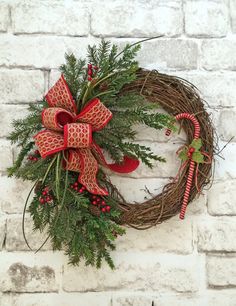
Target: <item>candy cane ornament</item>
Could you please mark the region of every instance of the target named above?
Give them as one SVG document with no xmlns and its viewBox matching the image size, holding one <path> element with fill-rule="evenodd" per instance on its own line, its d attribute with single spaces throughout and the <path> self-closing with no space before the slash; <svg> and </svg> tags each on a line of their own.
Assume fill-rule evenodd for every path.
<svg viewBox="0 0 236 306">
<path fill-rule="evenodd" d="M 184 219 L 187 206 L 189 198 L 191 188 L 192 184 L 195 167 L 195 161 L 192 160 L 191 155 L 190 157 L 189 172 L 188 174 L 185 191 L 181 208 L 180 215 L 179 214 L 180 219 Z M 196 140 L 199 138 L 200 134 L 200 126 L 198 121 L 195 117 L 195 116 L 188 113 L 182 113 L 175 116 L 175 118 L 176 120 L 185 119 L 191 120 L 194 126 L 194 140 Z M 170 134 L 170 130 L 169 128 L 166 132 L 166 135 L 169 136 Z"/>
</svg>

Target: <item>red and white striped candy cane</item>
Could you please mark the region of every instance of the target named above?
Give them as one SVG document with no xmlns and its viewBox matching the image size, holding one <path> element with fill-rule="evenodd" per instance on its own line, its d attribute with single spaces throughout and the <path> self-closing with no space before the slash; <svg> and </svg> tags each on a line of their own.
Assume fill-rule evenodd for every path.
<svg viewBox="0 0 236 306">
<path fill-rule="evenodd" d="M 187 179 L 185 191 L 181 208 L 180 215 L 180 219 L 184 219 L 187 205 L 188 203 L 190 192 L 192 184 L 195 166 L 195 162 L 191 159 L 190 160 L 189 171 Z M 182 113 L 175 116 L 176 120 L 184 119 L 188 119 L 191 120 L 194 125 L 194 138 L 195 140 L 199 138 L 200 134 L 200 126 L 198 121 L 195 117 L 195 116 L 188 113 Z M 169 130 L 169 128 L 166 132 L 166 135 L 170 135 Z"/>
</svg>

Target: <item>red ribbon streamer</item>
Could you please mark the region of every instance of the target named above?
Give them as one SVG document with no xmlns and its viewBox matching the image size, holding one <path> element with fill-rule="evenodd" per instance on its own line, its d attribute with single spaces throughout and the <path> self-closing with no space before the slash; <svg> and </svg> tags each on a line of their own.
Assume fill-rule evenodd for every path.
<svg viewBox="0 0 236 306">
<path fill-rule="evenodd" d="M 56 83 L 49 91 L 44 98 L 48 101 L 49 108 L 42 110 L 42 123 L 46 129 L 40 132 L 34 136 L 35 142 L 39 150 L 41 156 L 44 158 L 57 152 L 66 150 L 67 160 L 63 163 L 65 168 L 71 171 L 80 172 L 78 180 L 90 193 L 102 195 L 107 195 L 108 193 L 106 189 L 100 187 L 97 183 L 96 177 L 98 169 L 98 162 L 102 165 L 114 171 L 121 173 L 128 173 L 133 171 L 139 166 L 139 160 L 125 156 L 122 164 L 108 164 L 105 159 L 101 149 L 92 139 L 92 133 L 100 130 L 106 126 L 112 117 L 112 113 L 102 104 L 100 100 L 96 98 L 90 101 L 86 107 L 77 115 L 77 108 L 63 75 L 60 78 Z"/>
</svg>

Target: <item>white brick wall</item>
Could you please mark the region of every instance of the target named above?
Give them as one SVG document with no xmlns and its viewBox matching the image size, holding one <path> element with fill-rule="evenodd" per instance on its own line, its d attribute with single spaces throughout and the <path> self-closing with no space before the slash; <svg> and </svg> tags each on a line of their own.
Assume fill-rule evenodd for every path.
<svg viewBox="0 0 236 306">
<path fill-rule="evenodd" d="M 10 123 L 12 119 L 24 116 L 26 112 L 26 104 L 40 98 L 57 79 L 59 65 L 64 62 L 64 53 L 70 51 L 79 56 L 85 56 L 88 43 L 97 43 L 102 35 L 122 46 L 127 42 L 134 42 L 140 38 L 163 35 L 160 39 L 144 43 L 138 57 L 141 66 L 181 76 L 197 85 L 202 95 L 209 103 L 208 110 L 212 115 L 219 137 L 220 148 L 224 146 L 230 138 L 236 134 L 235 122 L 236 116 L 236 0 L 44 0 L 1 0 L 0 5 L 0 108 L 1 112 L 0 135 L 0 306 L 147 306 L 236 306 L 236 195 L 235 191 L 236 175 L 236 138 L 221 152 L 225 160 L 217 157 L 216 164 L 215 181 L 211 190 L 207 191 L 189 206 L 186 220 L 180 222 L 177 216 L 158 226 L 146 231 L 127 230 L 127 235 L 117 240 L 117 251 L 112 253 L 117 269 L 113 272 L 105 266 L 99 271 L 82 265 L 78 268 L 68 266 L 66 257 L 60 252 L 53 253 L 49 243 L 37 255 L 27 250 L 21 232 L 21 213 L 30 184 L 6 176 L 6 168 L 12 164 L 16 151 L 5 138 L 11 129 Z M 145 185 L 154 193 L 160 192 L 163 185 L 168 181 L 167 177 L 175 175 L 179 165 L 174 152 L 184 140 L 184 135 L 168 139 L 152 130 L 145 128 L 138 133 L 139 141 L 150 144 L 155 151 L 166 156 L 169 162 L 165 165 L 157 164 L 152 172 L 141 166 L 136 174 L 129 177 L 112 176 L 113 180 L 129 200 L 141 201 L 146 195 L 142 189 Z M 45 235 L 30 234 L 32 223 L 26 219 L 26 230 L 36 250 Z M 129 195 L 125 191 L 129 185 Z"/>
</svg>

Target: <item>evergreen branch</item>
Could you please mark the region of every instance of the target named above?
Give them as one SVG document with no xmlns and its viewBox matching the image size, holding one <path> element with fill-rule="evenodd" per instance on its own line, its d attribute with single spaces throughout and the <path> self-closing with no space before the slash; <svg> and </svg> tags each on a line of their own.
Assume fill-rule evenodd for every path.
<svg viewBox="0 0 236 306">
<path fill-rule="evenodd" d="M 25 157 L 33 147 L 34 146 L 34 142 L 29 142 L 23 147 L 21 149 L 17 157 L 17 158 L 13 164 L 13 166 L 8 168 L 7 170 L 8 174 L 9 177 L 13 176 L 21 166 Z"/>
<path fill-rule="evenodd" d="M 6 138 L 10 140 L 12 144 L 17 143 L 19 147 L 20 146 L 24 147 L 31 137 L 35 134 L 42 129 L 41 117 L 41 113 L 43 108 L 45 104 L 45 100 L 35 105 L 31 104 L 29 107 L 29 113 L 27 117 L 23 119 L 14 120 L 13 123 L 14 131 L 10 133 L 10 135 Z"/>
<path fill-rule="evenodd" d="M 78 98 L 81 90 L 81 88 L 84 83 L 86 79 L 86 71 L 85 67 L 86 61 L 82 59 L 76 59 L 75 55 L 73 54 L 65 54 L 66 64 L 62 65 L 60 68 L 60 70 L 63 74 L 69 86 L 71 93 L 75 100 Z"/>
<path fill-rule="evenodd" d="M 152 152 L 150 148 L 142 145 L 126 142 L 121 144 L 121 148 L 123 153 L 130 156 L 134 156 L 139 159 L 150 168 L 154 167 L 153 166 L 153 164 L 149 161 L 152 160 L 153 160 L 161 162 L 165 162 L 166 160 L 162 157 L 156 155 Z"/>
</svg>

